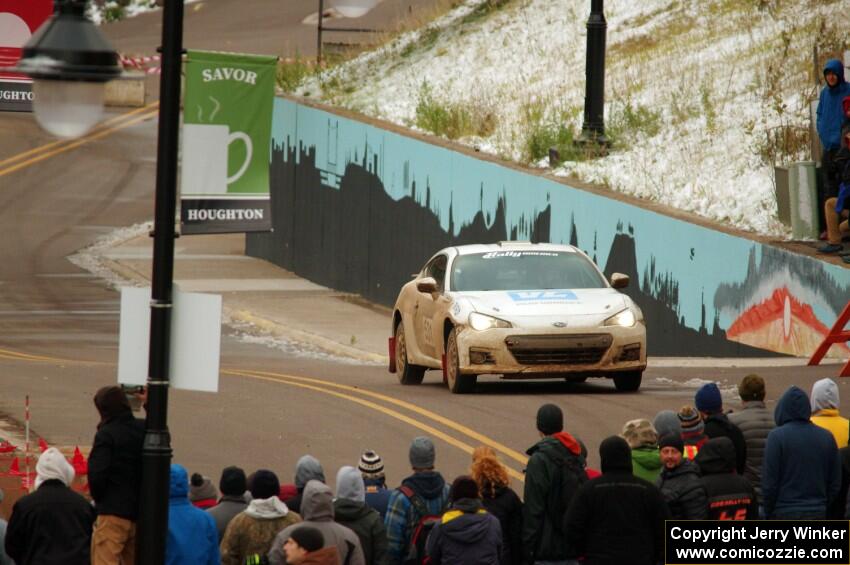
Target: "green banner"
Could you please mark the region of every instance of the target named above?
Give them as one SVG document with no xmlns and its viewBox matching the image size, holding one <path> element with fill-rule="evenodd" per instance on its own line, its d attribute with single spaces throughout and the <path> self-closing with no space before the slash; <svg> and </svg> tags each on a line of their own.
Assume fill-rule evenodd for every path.
<svg viewBox="0 0 850 565">
<path fill-rule="evenodd" d="M 189 51 L 185 71 L 184 122 L 182 133 L 181 220 L 183 233 L 214 233 L 269 230 L 271 226 L 269 195 L 269 164 L 276 67 L 276 57 L 201 51 Z"/>
</svg>

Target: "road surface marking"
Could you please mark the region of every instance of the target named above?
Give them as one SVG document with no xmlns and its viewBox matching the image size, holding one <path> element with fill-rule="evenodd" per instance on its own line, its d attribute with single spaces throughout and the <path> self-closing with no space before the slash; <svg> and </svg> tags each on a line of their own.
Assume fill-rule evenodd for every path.
<svg viewBox="0 0 850 565">
<path fill-rule="evenodd" d="M 0 168 L 0 177 L 30 166 L 46 159 L 76 148 L 89 142 L 97 140 L 108 136 L 120 130 L 157 116 L 159 110 L 154 110 L 148 113 L 140 115 L 126 121 L 122 122 L 115 126 L 100 130 L 94 133 L 52 150 L 42 153 L 24 161 L 10 166 L 4 169 Z"/>
<path fill-rule="evenodd" d="M 20 361 L 41 362 L 45 362 L 61 364 L 77 364 L 100 365 L 107 365 L 112 364 L 108 362 L 76 360 L 59 358 L 47 356 L 34 355 L 6 349 L 0 348 L 0 358 Z"/>
<path fill-rule="evenodd" d="M 52 142 L 33 148 L 0 161 L 0 167 L 22 159 L 28 156 L 45 151 L 70 141 L 66 139 L 59 139 Z M 155 102 L 126 113 L 115 116 L 99 125 L 94 131 L 87 134 L 79 139 L 84 139 L 103 130 L 108 126 L 137 114 L 150 110 L 158 106 L 158 102 Z"/>
</svg>

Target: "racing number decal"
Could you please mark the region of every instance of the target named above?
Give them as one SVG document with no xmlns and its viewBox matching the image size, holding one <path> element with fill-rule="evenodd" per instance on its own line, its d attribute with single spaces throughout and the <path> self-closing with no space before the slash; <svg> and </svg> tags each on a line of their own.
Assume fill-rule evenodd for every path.
<svg viewBox="0 0 850 565">
<path fill-rule="evenodd" d="M 422 322 L 423 328 L 424 339 L 425 343 L 429 346 L 434 346 L 433 333 L 433 326 L 431 318 L 424 318 Z"/>
</svg>

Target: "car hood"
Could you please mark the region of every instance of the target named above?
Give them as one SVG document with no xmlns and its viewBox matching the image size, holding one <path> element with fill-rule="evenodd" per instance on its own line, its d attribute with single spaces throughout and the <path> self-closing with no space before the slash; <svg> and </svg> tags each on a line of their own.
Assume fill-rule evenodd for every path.
<svg viewBox="0 0 850 565">
<path fill-rule="evenodd" d="M 624 309 L 629 303 L 624 295 L 611 288 L 602 289 L 519 291 L 490 291 L 457 293 L 459 298 L 465 299 L 475 311 L 524 325 L 531 325 L 562 321 L 571 326 L 578 322 L 585 324 L 596 324 Z"/>
</svg>

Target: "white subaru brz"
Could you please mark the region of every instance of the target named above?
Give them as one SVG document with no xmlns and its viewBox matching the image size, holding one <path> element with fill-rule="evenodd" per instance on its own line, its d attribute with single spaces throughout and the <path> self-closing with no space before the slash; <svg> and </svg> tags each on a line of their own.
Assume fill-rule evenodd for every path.
<svg viewBox="0 0 850 565">
<path fill-rule="evenodd" d="M 443 379 L 453 393 L 473 392 L 478 375 L 501 375 L 508 379 L 564 378 L 578 383 L 590 377 L 612 378 L 618 391 L 638 391 L 646 364 L 646 329 L 642 312 L 630 298 L 615 289 L 627 287 L 630 277 L 614 272 L 610 281 L 580 249 L 567 245 L 506 242 L 488 245 L 469 245 L 446 248 L 434 255 L 412 281 L 402 287 L 394 308 L 392 335 L 389 341 L 390 369 L 404 385 L 420 384 L 427 369 L 442 369 Z"/>
</svg>

